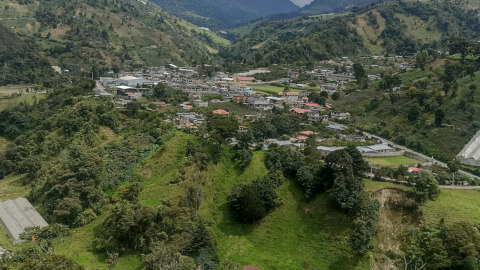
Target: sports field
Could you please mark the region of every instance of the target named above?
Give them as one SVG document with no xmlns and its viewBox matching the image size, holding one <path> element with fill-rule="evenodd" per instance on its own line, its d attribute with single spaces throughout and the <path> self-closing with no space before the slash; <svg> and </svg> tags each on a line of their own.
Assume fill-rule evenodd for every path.
<svg viewBox="0 0 480 270">
<path fill-rule="evenodd" d="M 405 164 L 412 164 L 421 163 L 421 161 L 403 156 L 397 156 L 393 157 L 369 158 L 365 159 L 375 165 L 384 166 L 402 165 Z"/>
</svg>

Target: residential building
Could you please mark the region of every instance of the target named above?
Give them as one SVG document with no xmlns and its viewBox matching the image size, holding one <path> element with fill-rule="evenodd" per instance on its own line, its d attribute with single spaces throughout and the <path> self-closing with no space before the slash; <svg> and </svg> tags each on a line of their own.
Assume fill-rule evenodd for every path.
<svg viewBox="0 0 480 270">
<path fill-rule="evenodd" d="M 200 99 L 197 99 L 193 101 L 194 106 L 197 107 L 208 107 L 208 101 L 204 101 Z"/>
</svg>

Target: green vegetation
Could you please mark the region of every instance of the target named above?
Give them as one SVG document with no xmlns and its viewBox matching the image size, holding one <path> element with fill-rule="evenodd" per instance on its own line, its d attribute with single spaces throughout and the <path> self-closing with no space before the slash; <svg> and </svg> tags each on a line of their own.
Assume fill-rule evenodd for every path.
<svg viewBox="0 0 480 270">
<path fill-rule="evenodd" d="M 425 205 L 420 208 L 424 217 L 425 223 L 432 226 L 438 223 L 442 217 L 448 225 L 458 222 L 469 222 L 473 224 L 479 223 L 478 212 L 480 208 L 480 204 L 477 199 L 480 191 L 476 190 L 458 190 L 442 189 L 438 198 L 425 204 Z"/>
<path fill-rule="evenodd" d="M 44 94 L 26 94 L 22 95 L 12 95 L 14 96 L 6 99 L 0 99 L 0 110 L 4 110 L 10 107 L 14 107 L 20 103 L 24 102 L 30 105 L 32 105 L 35 101 L 38 102 L 42 99 L 43 99 L 48 95 Z"/>
<path fill-rule="evenodd" d="M 398 184 L 390 182 L 372 181 L 374 180 L 365 179 L 365 182 L 364 191 L 370 194 L 372 194 L 381 189 L 388 188 L 394 188 L 398 189 L 407 190 L 405 191 L 411 190 L 411 187 L 405 186 L 407 185 Z"/>
<path fill-rule="evenodd" d="M 201 2 L 191 1 L 184 1 L 180 2 L 173 0 L 165 0 L 163 1 L 155 0 L 151 2 L 158 4 L 164 10 L 171 14 L 179 17 L 199 26 L 212 28 L 215 30 L 222 28 L 232 28 L 239 24 L 246 23 L 253 20 L 267 15 L 279 13 L 286 13 L 296 10 L 298 7 L 291 2 L 287 0 L 276 1 L 272 0 L 261 2 L 240 2 L 232 0 L 220 2 L 212 0 L 206 0 Z"/>
<path fill-rule="evenodd" d="M 420 163 L 422 162 L 411 158 L 410 158 L 403 156 L 398 156 L 394 157 L 390 157 L 370 158 L 365 159 L 375 165 L 388 166 L 398 165 L 409 164 L 413 164 Z"/>
<path fill-rule="evenodd" d="M 274 86 L 266 85 L 253 85 L 251 86 L 255 92 L 256 91 L 257 91 L 273 95 L 276 95 L 280 93 L 283 93 L 284 89 L 283 87 Z"/>
</svg>

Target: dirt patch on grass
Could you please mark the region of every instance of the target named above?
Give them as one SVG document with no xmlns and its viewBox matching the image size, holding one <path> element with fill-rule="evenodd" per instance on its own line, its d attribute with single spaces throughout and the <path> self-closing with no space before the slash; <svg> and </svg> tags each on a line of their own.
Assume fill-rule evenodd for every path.
<svg viewBox="0 0 480 270">
<path fill-rule="evenodd" d="M 371 265 L 371 269 L 396 269 L 395 264 L 395 260 L 403 257 L 403 253 L 401 249 L 402 238 L 402 234 L 406 231 L 417 226 L 418 222 L 412 213 L 417 204 L 407 191 L 395 188 L 385 188 L 373 193 L 372 198 L 379 201 L 381 206 L 378 217 L 377 234 L 375 240 L 375 252 L 371 257 L 372 261 Z"/>
</svg>

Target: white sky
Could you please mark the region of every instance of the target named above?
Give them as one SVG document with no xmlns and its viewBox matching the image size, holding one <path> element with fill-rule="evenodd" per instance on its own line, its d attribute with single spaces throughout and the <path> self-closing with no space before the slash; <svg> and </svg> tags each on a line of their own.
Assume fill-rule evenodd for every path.
<svg viewBox="0 0 480 270">
<path fill-rule="evenodd" d="M 291 0 L 293 3 L 301 7 L 305 6 L 305 5 L 309 4 L 314 0 Z"/>
</svg>

